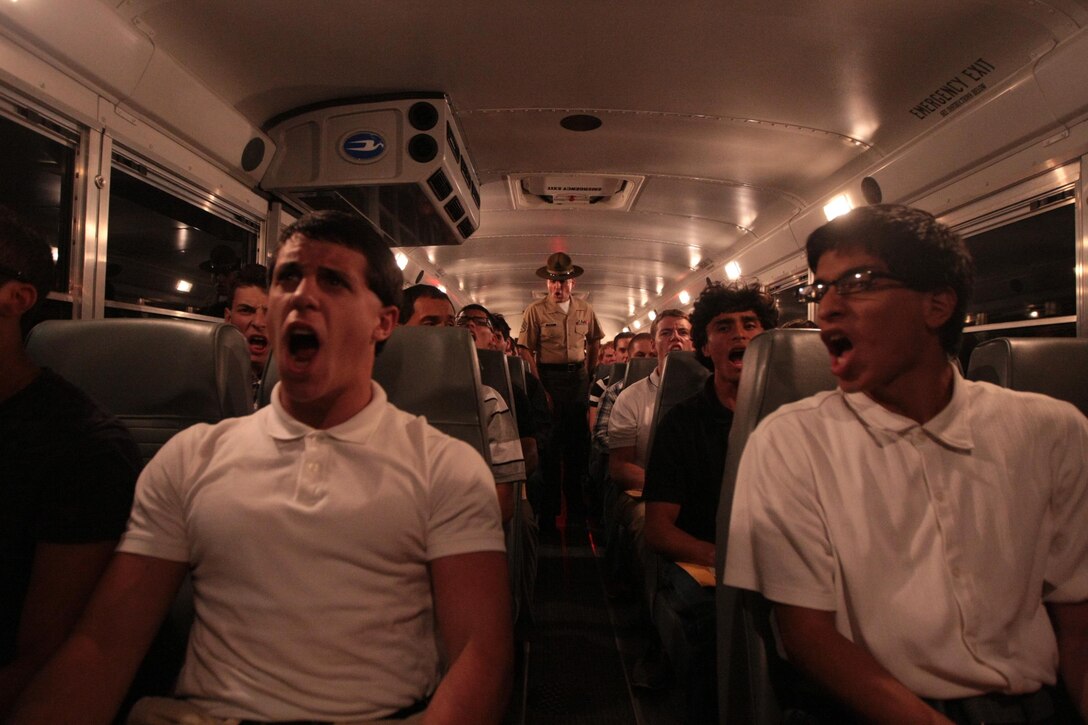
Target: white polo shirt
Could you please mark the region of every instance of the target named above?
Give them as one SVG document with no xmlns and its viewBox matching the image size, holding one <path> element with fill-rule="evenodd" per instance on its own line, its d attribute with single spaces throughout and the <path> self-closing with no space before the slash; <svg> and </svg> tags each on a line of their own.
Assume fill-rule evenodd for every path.
<svg viewBox="0 0 1088 725">
<path fill-rule="evenodd" d="M 635 464 L 645 469 L 649 454 L 648 446 L 660 380 L 660 375 L 656 367 L 650 375 L 624 388 L 617 397 L 608 420 L 608 445 L 610 450 L 631 446 L 635 447 Z"/>
<path fill-rule="evenodd" d="M 925 426 L 895 414 L 860 393 L 826 392 L 779 409 L 760 424 L 744 449 L 733 506 L 724 577 L 728 585 L 759 591 L 773 601 L 835 613 L 837 631 L 867 650 L 910 690 L 923 697 L 958 698 L 987 692 L 1026 693 L 1055 682 L 1057 655 L 1055 635 L 1042 602 L 1079 602 L 1088 599 L 1088 420 L 1071 405 L 1041 395 L 1020 393 L 957 377 L 951 403 Z"/>
<path fill-rule="evenodd" d="M 271 405 L 249 416 L 190 428 L 171 439 L 147 466 L 139 480 L 129 528 L 118 550 L 191 563 L 197 613 L 176 693 L 218 717 L 264 720 L 361 720 L 383 717 L 433 692 L 440 676 L 428 563 L 436 558 L 472 552 L 505 550 L 492 473 L 476 451 L 389 404 L 383 390 L 375 383 L 373 400 L 353 418 L 328 430 L 315 430 L 288 416 L 274 389 Z"/>
</svg>

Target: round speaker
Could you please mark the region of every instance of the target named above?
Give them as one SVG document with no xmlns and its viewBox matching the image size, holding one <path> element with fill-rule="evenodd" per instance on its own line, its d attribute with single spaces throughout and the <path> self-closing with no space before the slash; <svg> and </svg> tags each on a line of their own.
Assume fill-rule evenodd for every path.
<svg viewBox="0 0 1088 725">
<path fill-rule="evenodd" d="M 876 179 L 870 176 L 865 176 L 861 182 L 861 189 L 863 196 L 868 204 L 879 204 L 882 200 L 882 191 L 879 184 Z"/>
<path fill-rule="evenodd" d="M 418 131 L 426 131 L 431 129 L 437 124 L 439 116 L 438 111 L 431 103 L 420 101 L 411 106 L 408 112 L 408 119 L 411 126 Z"/>
<path fill-rule="evenodd" d="M 436 157 L 438 150 L 438 144 L 432 136 L 425 134 L 417 134 L 411 138 L 408 144 L 408 152 L 410 157 L 418 163 L 426 163 L 431 161 Z"/>
<path fill-rule="evenodd" d="M 573 114 L 567 116 L 560 120 L 560 125 L 567 130 L 578 132 L 585 132 L 594 130 L 598 128 L 602 125 L 602 120 L 598 117 L 587 114 Z"/>
<path fill-rule="evenodd" d="M 265 143 L 260 137 L 253 137 L 246 145 L 242 153 L 241 164 L 243 170 L 250 172 L 259 167 L 263 160 L 265 152 Z"/>
</svg>

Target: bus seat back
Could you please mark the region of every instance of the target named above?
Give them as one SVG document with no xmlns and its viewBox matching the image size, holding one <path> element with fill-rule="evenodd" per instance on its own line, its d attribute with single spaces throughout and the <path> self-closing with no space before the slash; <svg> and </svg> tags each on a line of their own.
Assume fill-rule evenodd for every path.
<svg viewBox="0 0 1088 725">
<path fill-rule="evenodd" d="M 784 664 L 775 655 L 775 643 L 769 639 L 768 607 L 763 607 L 759 595 L 721 585 L 737 469 L 748 438 L 760 421 L 780 406 L 835 387 L 836 382 L 830 371 L 827 352 L 816 329 L 777 329 L 763 333 L 752 340 L 745 353 L 744 364 L 729 440 L 717 519 L 716 543 L 718 667 L 719 699 L 722 722 L 747 722 L 760 724 L 781 722 L 781 679 L 776 676 Z"/>
<path fill-rule="evenodd" d="M 230 324 L 166 319 L 111 319 L 86 321 L 52 320 L 35 325 L 27 339 L 27 352 L 39 364 L 54 370 L 123 421 L 136 440 L 146 463 L 174 433 L 199 422 L 213 423 L 226 418 L 245 415 L 253 411 L 249 353 L 243 335 Z"/>
<path fill-rule="evenodd" d="M 1016 390 L 1040 393 L 1072 403 L 1084 414 L 1088 414 L 1088 340 L 1084 338 L 996 338 L 979 344 L 970 355 L 967 377 L 972 380 L 983 381 Z"/>
<path fill-rule="evenodd" d="M 445 433 L 468 443 L 490 463 L 485 420 L 481 407 L 481 380 L 476 348 L 469 333 L 459 328 L 414 327 L 400 326 L 395 329 L 375 361 L 373 378 L 385 391 L 391 404 L 409 413 L 426 417 L 431 425 Z"/>
<path fill-rule="evenodd" d="M 677 404 L 693 396 L 703 388 L 705 382 L 710 375 L 710 371 L 696 359 L 694 351 L 673 351 L 668 354 L 658 389 L 648 447 L 652 452 L 655 431 L 663 416 Z"/>
<path fill-rule="evenodd" d="M 624 375 L 624 388 L 630 387 L 634 383 L 647 377 L 651 374 L 656 367 L 658 362 L 656 358 L 633 358 L 628 361 Z"/>
</svg>

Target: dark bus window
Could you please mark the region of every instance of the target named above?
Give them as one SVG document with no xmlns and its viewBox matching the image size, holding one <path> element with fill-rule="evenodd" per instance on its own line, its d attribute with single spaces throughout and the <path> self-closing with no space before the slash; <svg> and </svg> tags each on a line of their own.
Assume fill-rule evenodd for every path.
<svg viewBox="0 0 1088 725">
<path fill-rule="evenodd" d="M 795 323 L 808 319 L 808 304 L 798 299 L 796 290 L 807 281 L 807 273 L 788 280 L 770 285 L 769 289 L 776 301 L 779 312 L 778 324 L 781 326 L 791 322 Z"/>
<path fill-rule="evenodd" d="M 0 117 L 0 205 L 5 206 L 44 237 L 53 249 L 56 268 L 53 290 L 67 295 L 72 223 L 72 200 L 75 147 L 74 141 L 66 144 L 36 132 L 7 118 Z M 34 121 L 42 121 L 36 114 L 31 114 Z M 63 310 L 52 310 L 56 314 L 63 314 Z M 71 317 L 70 305 L 66 316 Z"/>
<path fill-rule="evenodd" d="M 975 262 L 975 278 L 974 293 L 968 311 L 968 326 L 1024 321 L 1076 314 L 1075 243 L 1075 208 L 1072 203 L 965 239 Z"/>
<path fill-rule="evenodd" d="M 256 225 L 230 221 L 139 179 L 115 164 L 113 168 L 110 194 L 106 294 L 107 301 L 222 317 L 226 279 L 214 277 L 209 266 L 214 250 L 220 263 L 225 259 L 236 259 L 242 264 L 254 261 L 258 238 Z M 107 311 L 107 316 L 130 316 L 131 309 L 115 305 Z"/>
</svg>

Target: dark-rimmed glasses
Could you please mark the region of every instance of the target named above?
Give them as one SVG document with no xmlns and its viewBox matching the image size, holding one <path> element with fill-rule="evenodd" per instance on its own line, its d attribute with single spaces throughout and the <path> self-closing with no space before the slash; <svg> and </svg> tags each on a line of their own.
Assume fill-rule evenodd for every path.
<svg viewBox="0 0 1088 725">
<path fill-rule="evenodd" d="M 895 286 L 906 286 L 905 280 L 889 273 L 868 269 L 848 271 L 837 279 L 829 281 L 816 280 L 811 284 L 801 286 L 797 290 L 797 296 L 800 301 L 818 303 L 826 294 L 833 285 L 840 295 L 847 296 L 872 290 L 876 281 L 884 279 L 900 283 Z"/>
<path fill-rule="evenodd" d="M 461 327 L 466 327 L 470 325 L 483 326 L 487 327 L 489 329 L 493 329 L 490 319 L 485 316 L 474 316 L 470 314 L 465 314 L 463 313 L 458 315 L 455 321 L 456 326 Z"/>
</svg>

